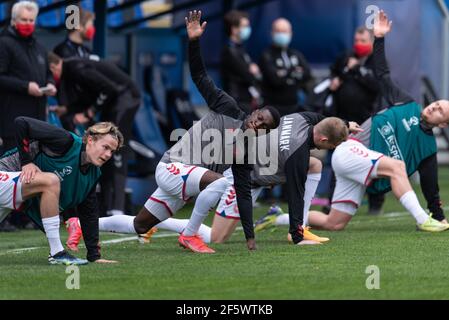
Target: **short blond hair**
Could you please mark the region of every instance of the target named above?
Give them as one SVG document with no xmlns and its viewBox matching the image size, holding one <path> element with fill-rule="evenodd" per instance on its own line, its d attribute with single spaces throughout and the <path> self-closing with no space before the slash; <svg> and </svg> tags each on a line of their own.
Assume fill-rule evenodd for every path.
<svg viewBox="0 0 449 320">
<path fill-rule="evenodd" d="M 99 122 L 89 127 L 85 132 L 83 138 L 83 142 L 86 143 L 89 136 L 91 136 L 95 141 L 102 137 L 110 134 L 113 138 L 117 140 L 118 144 L 118 150 L 122 147 L 124 143 L 124 138 L 122 134 L 117 126 L 111 122 Z"/>
<path fill-rule="evenodd" d="M 328 117 L 319 122 L 315 127 L 321 135 L 325 136 L 331 144 L 337 145 L 346 140 L 349 134 L 349 130 L 347 125 L 342 119 L 335 117 Z"/>
<path fill-rule="evenodd" d="M 32 1 L 19 1 L 14 4 L 11 11 L 11 23 L 16 20 L 22 10 L 25 9 L 34 12 L 36 17 L 38 17 L 37 16 L 39 12 L 39 8 L 36 2 Z"/>
</svg>

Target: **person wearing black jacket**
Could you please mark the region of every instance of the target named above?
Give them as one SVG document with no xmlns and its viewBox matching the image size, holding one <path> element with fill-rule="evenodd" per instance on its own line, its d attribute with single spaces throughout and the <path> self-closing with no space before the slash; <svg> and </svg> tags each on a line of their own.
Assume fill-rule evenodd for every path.
<svg viewBox="0 0 449 320">
<path fill-rule="evenodd" d="M 85 10 L 80 9 L 80 14 L 79 20 L 80 24 L 79 28 L 69 29 L 67 38 L 61 43 L 56 46 L 53 50 L 53 52 L 62 58 L 76 57 L 95 60 L 99 60 L 98 56 L 92 55 L 91 49 L 83 43 L 94 39 L 95 31 L 94 22 L 95 16 L 92 12 Z"/>
<path fill-rule="evenodd" d="M 100 258 L 98 222 L 99 214 L 96 195 L 96 185 L 101 173 L 99 168 L 107 162 L 115 151 L 123 145 L 123 136 L 115 125 L 111 123 L 99 123 L 87 129 L 83 138 L 79 137 L 72 133 L 44 122 L 26 117 L 19 117 L 14 121 L 17 144 L 17 150 L 10 152 L 0 160 L 0 170 L 14 172 L 21 171 L 21 179 L 26 183 L 32 182 L 38 172 L 52 172 L 60 179 L 59 207 L 60 211 L 73 208 L 77 208 L 87 250 L 87 260 L 91 262 L 111 262 Z M 39 199 L 33 198 L 27 201 L 22 209 L 35 223 L 42 227 Z"/>
<path fill-rule="evenodd" d="M 0 155 L 4 152 L 15 147 L 13 120 L 19 116 L 27 116 L 42 120 L 46 120 L 46 106 L 47 96 L 53 96 L 57 93 L 48 67 L 47 50 L 33 37 L 38 9 L 37 3 L 26 1 L 16 3 L 12 6 L 11 15 L 11 25 L 2 30 L 0 37 L 0 149 Z M 14 214 L 0 224 L 0 231 L 14 231 L 13 224 L 20 226 L 30 222 L 21 214 Z M 46 91 L 40 90 L 44 87 L 48 87 Z"/>
<path fill-rule="evenodd" d="M 271 47 L 264 51 L 261 57 L 259 64 L 263 77 L 262 91 L 265 104 L 276 107 L 282 116 L 298 111 L 298 91 L 300 88 L 307 90 L 308 84 L 312 78 L 310 68 L 305 58 L 302 53 L 289 47 L 292 36 L 292 28 L 290 22 L 283 17 L 274 21 L 272 27 L 272 37 L 273 43 Z"/>
<path fill-rule="evenodd" d="M 236 146 L 230 150 L 243 155 L 243 161 L 239 162 L 234 153 L 230 156 L 231 163 L 227 162 L 226 149 L 219 153 L 220 158 L 218 162 L 200 156 L 210 141 L 205 141 L 197 136 L 197 132 L 204 132 L 209 129 L 223 134 L 239 130 L 249 131 L 254 135 L 277 127 L 279 123 L 279 115 L 275 109 L 270 107 L 265 107 L 247 115 L 239 108 L 237 102 L 223 91 L 217 88 L 207 73 L 202 59 L 199 39 L 205 30 L 206 22 L 200 25 L 201 11 L 193 11 L 186 18 L 187 33 L 189 38 L 189 62 L 192 79 L 211 110 L 186 133 L 182 137 L 175 145 L 164 154 L 156 170 L 156 180 L 158 184 L 158 188 L 147 201 L 136 217 L 126 216 L 116 216 L 100 219 L 100 226 L 101 230 L 125 233 L 144 234 L 156 225 L 172 216 L 192 197 L 197 196 L 191 219 L 178 240 L 181 245 L 195 252 L 210 253 L 215 252 L 206 245 L 197 233 L 210 208 L 216 204 L 228 185 L 227 179 L 221 174 L 231 166 L 236 186 L 237 200 L 248 249 L 252 250 L 256 249 L 252 215 L 251 178 L 250 174 L 252 167 L 249 161 L 247 149 Z M 223 138 L 219 145 L 224 149 L 227 139 Z"/>
<path fill-rule="evenodd" d="M 54 76 L 59 79 L 59 103 L 67 108 L 67 114 L 61 117 L 64 127 L 68 130 L 73 130 L 74 125 L 81 119 L 89 119 L 97 111 L 101 111 L 101 120 L 113 122 L 119 127 L 125 138 L 125 145 L 129 140 L 132 134 L 133 119 L 141 103 L 140 93 L 137 87 L 130 77 L 113 64 L 105 61 L 94 61 L 85 59 L 73 58 L 63 60 L 55 54 L 49 53 L 50 68 Z M 127 173 L 128 154 L 126 150 L 122 150 L 113 155 L 113 161 L 104 167 L 101 182 L 102 208 L 109 214 L 124 214 L 125 202 L 125 189 Z"/>
<path fill-rule="evenodd" d="M 372 52 L 374 37 L 372 31 L 363 26 L 357 29 L 354 36 L 354 45 L 352 51 L 339 57 L 331 67 L 332 82 L 329 89 L 333 92 L 333 98 L 332 115 L 358 123 L 362 123 L 380 109 L 376 105 L 379 92 L 379 85 L 374 73 L 374 69 Z M 369 195 L 369 214 L 380 214 L 384 198 L 384 195 Z"/>
<path fill-rule="evenodd" d="M 380 110 L 375 110 L 375 105 L 376 99 L 379 93 L 379 87 L 378 82 L 374 74 L 374 68 L 372 54 L 372 45 L 374 37 L 371 31 L 365 27 L 361 27 L 356 30 L 354 37 L 354 47 L 352 51 L 339 57 L 331 67 L 332 84 L 330 88 L 333 92 L 334 102 L 334 115 L 358 123 L 362 123 L 374 113 Z"/>
<path fill-rule="evenodd" d="M 0 136 L 3 146 L 0 145 L 0 153 L 15 147 L 14 126 L 14 119 L 20 116 L 26 116 L 42 120 L 46 120 L 46 96 L 56 94 L 53 78 L 49 69 L 47 57 L 47 51 L 33 36 L 38 9 L 36 3 L 27 1 L 14 4 L 11 16 L 11 25 L 4 29 L 0 37 L 0 122 Z M 48 87 L 46 91 L 41 90 L 42 87 Z"/>
<path fill-rule="evenodd" d="M 337 183 L 333 198 L 332 208 L 328 216 L 318 212 L 310 212 L 309 219 L 311 225 L 332 230 L 341 230 L 348 224 L 361 202 L 365 189 L 374 193 L 384 193 L 391 190 L 404 207 L 413 215 L 419 229 L 433 232 L 446 230 L 449 226 L 441 207 L 438 182 L 437 146 L 432 129 L 436 127 L 446 127 L 449 122 L 449 100 L 438 100 L 423 108 L 392 82 L 385 55 L 385 36 L 391 29 L 391 22 L 381 10 L 373 27 L 375 36 L 373 57 L 375 74 L 379 82 L 382 103 L 386 108 L 364 122 L 361 127 L 365 131 L 355 135 L 343 145 L 339 146 L 333 155 L 332 164 L 337 176 Z M 427 207 L 432 214 L 431 217 L 423 210 L 407 178 L 417 170 L 420 175 L 421 189 L 427 202 Z"/>
<path fill-rule="evenodd" d="M 251 28 L 247 13 L 235 10 L 232 10 L 225 15 L 224 22 L 225 30 L 226 34 L 229 38 L 228 44 L 223 48 L 221 56 L 221 73 L 223 88 L 226 92 L 238 102 L 240 107 L 249 115 L 253 109 L 258 107 L 260 103 L 259 83 L 262 79 L 262 75 L 257 65 L 253 62 L 243 46 L 243 42 L 248 40 L 251 34 Z"/>
</svg>

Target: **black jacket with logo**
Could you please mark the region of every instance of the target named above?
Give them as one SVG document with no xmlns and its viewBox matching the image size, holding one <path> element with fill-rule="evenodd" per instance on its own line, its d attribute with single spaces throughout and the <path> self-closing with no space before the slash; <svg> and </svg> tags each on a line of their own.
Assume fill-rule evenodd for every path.
<svg viewBox="0 0 449 320">
<path fill-rule="evenodd" d="M 58 98 L 60 105 L 66 106 L 68 110 L 68 114 L 73 116 L 76 113 L 83 112 L 90 107 L 103 111 L 118 107 L 114 103 L 119 95 L 127 90 L 131 90 L 133 96 L 140 97 L 139 90 L 129 76 L 112 63 L 104 61 L 95 61 L 86 59 L 74 58 L 70 58 L 63 61 L 62 73 L 58 93 Z"/>
<path fill-rule="evenodd" d="M 45 120 L 46 116 L 46 97 L 35 97 L 28 94 L 28 88 L 29 82 L 36 82 L 40 87 L 44 87 L 49 83 L 55 83 L 49 69 L 47 57 L 47 50 L 32 36 L 28 38 L 21 38 L 11 26 L 4 30 L 0 36 L 0 115 L 0 137 L 10 139 L 14 139 L 14 119 L 20 116 L 26 116 L 37 119 Z"/>
<path fill-rule="evenodd" d="M 66 39 L 55 47 L 53 51 L 56 54 L 62 58 L 66 58 L 75 57 L 90 59 L 89 58 L 92 53 L 90 49 L 86 46 L 85 45 L 76 43 L 72 41 L 68 38 L 66 38 Z"/>
<path fill-rule="evenodd" d="M 300 52 L 290 48 L 284 49 L 274 46 L 272 46 L 263 53 L 259 63 L 263 77 L 263 85 L 262 90 L 264 97 L 264 103 L 269 105 L 278 106 L 288 106 L 297 105 L 298 101 L 297 96 L 297 92 L 299 88 L 306 88 L 306 84 L 311 78 L 311 71 L 305 58 Z M 300 67 L 302 71 L 298 71 L 296 67 Z"/>
<path fill-rule="evenodd" d="M 368 118 L 378 111 L 375 105 L 377 96 L 380 90 L 378 82 L 374 74 L 374 68 L 372 55 L 362 59 L 360 63 L 351 69 L 347 69 L 347 63 L 350 57 L 356 57 L 354 53 L 346 53 L 338 58 L 331 68 L 331 73 L 333 77 L 339 77 L 343 83 L 334 94 L 334 111 L 336 116 L 361 124 Z"/>
</svg>

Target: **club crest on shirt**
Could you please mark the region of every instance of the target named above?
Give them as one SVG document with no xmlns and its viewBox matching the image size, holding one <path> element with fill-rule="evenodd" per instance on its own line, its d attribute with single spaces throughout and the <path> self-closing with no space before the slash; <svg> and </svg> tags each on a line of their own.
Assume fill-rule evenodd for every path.
<svg viewBox="0 0 449 320">
<path fill-rule="evenodd" d="M 61 180 L 59 181 L 63 181 L 65 177 L 69 175 L 73 172 L 73 168 L 71 166 L 67 166 L 60 170 L 61 171 L 55 170 L 54 172 L 58 177 Z"/>
<path fill-rule="evenodd" d="M 409 132 L 411 131 L 411 127 L 419 124 L 419 120 L 416 116 L 412 116 L 409 120 L 403 118 L 402 121 L 403 124 L 405 129 Z"/>
</svg>

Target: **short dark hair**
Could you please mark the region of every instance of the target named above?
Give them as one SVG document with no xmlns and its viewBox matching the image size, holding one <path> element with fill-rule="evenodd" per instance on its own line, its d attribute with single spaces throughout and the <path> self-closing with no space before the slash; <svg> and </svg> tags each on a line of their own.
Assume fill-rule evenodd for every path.
<svg viewBox="0 0 449 320">
<path fill-rule="evenodd" d="M 368 29 L 366 26 L 361 26 L 357 28 L 355 33 L 362 34 L 366 32 L 368 32 L 370 36 L 370 40 L 373 41 L 374 41 L 374 34 L 372 29 Z"/>
<path fill-rule="evenodd" d="M 273 129 L 278 127 L 280 123 L 280 115 L 277 109 L 271 106 L 266 106 L 262 108 L 262 110 L 265 109 L 269 111 L 272 117 L 274 122 L 274 126 Z"/>
<path fill-rule="evenodd" d="M 232 27 L 238 27 L 242 18 L 249 18 L 249 16 L 246 12 L 235 10 L 230 10 L 224 17 L 224 24 L 225 32 L 227 36 L 230 36 L 231 34 Z"/>
<path fill-rule="evenodd" d="M 51 64 L 58 64 L 62 59 L 62 58 L 53 52 L 51 51 L 49 51 L 48 54 L 48 63 Z"/>
</svg>

